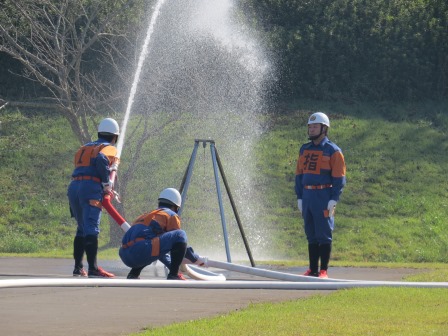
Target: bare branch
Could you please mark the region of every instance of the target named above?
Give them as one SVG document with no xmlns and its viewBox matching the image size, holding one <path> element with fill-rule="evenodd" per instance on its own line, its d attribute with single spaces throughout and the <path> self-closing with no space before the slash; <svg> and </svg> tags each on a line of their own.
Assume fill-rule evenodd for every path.
<svg viewBox="0 0 448 336">
<path fill-rule="evenodd" d="M 91 53 L 96 45 L 95 57 L 99 57 L 96 62 L 102 62 L 101 57 L 114 65 L 111 69 L 116 71 L 119 78 L 123 78 L 122 71 L 116 58 L 127 59 L 126 55 L 114 46 L 117 39 L 127 39 L 127 31 L 122 23 L 128 21 L 121 19 L 132 0 L 101 1 L 97 0 L 88 1 L 54 0 L 23 0 L 19 1 L 11 1 L 8 6 L 0 8 L 0 50 L 7 53 L 21 62 L 25 70 L 23 76 L 36 80 L 46 87 L 64 111 L 80 142 L 90 140 L 87 116 L 97 116 L 99 107 L 113 109 L 112 103 L 117 101 L 117 97 L 123 98 L 124 94 L 113 91 L 126 85 L 113 85 L 104 80 L 104 75 L 100 75 L 98 69 L 90 68 L 85 61 L 87 52 Z"/>
</svg>

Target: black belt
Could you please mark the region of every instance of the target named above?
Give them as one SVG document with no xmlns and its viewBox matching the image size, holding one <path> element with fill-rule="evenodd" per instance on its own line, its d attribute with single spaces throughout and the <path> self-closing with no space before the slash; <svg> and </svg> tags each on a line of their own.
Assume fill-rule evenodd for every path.
<svg viewBox="0 0 448 336">
<path fill-rule="evenodd" d="M 76 177 L 72 177 L 72 180 L 78 181 L 81 180 L 91 180 L 95 182 L 101 183 L 101 179 L 96 177 L 90 176 L 78 176 Z"/>
<path fill-rule="evenodd" d="M 319 190 L 329 188 L 333 187 L 332 186 L 331 184 L 326 184 L 324 185 L 306 185 L 305 184 L 304 189 L 314 190 L 317 189 Z"/>
</svg>

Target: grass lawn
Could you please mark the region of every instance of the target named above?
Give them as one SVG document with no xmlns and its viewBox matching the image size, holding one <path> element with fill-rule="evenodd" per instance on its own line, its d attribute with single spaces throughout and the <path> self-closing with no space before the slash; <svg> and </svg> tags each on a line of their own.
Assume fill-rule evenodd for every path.
<svg viewBox="0 0 448 336">
<path fill-rule="evenodd" d="M 165 335 L 190 335 L 194 336 L 225 335 L 326 335 L 354 336 L 363 335 L 410 335 L 445 335 L 448 328 L 448 291 L 444 289 L 398 288 L 369 288 L 341 290 L 329 295 L 317 295 L 304 299 L 276 304 L 268 303 L 251 305 L 246 309 L 213 318 L 209 318 L 171 325 L 166 327 L 150 329 L 144 332 L 132 335 L 160 336 Z"/>
</svg>

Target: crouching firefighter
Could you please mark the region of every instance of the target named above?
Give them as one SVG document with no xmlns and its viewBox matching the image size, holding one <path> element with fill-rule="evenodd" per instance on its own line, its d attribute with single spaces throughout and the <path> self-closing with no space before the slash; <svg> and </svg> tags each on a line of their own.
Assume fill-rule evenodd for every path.
<svg viewBox="0 0 448 336">
<path fill-rule="evenodd" d="M 138 279 L 143 268 L 158 260 L 162 261 L 169 270 L 167 280 L 186 280 L 179 271 L 180 266 L 186 257 L 188 262 L 200 265 L 204 265 L 204 259 L 197 255 L 191 247 L 187 247 L 187 236 L 185 231 L 181 229 L 181 220 L 177 213 L 181 206 L 181 195 L 175 188 L 166 188 L 160 194 L 158 200 L 158 208 L 148 213 L 143 214 L 136 219 L 131 225 L 130 229 L 126 232 L 122 240 L 122 245 L 119 251 L 119 255 L 124 264 L 132 269 L 126 278 L 131 279 Z"/>
</svg>

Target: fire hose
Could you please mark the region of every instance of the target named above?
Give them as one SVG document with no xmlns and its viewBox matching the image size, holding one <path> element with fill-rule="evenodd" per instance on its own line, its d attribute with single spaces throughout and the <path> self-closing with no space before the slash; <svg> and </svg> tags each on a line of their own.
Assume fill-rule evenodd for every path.
<svg viewBox="0 0 448 336">
<path fill-rule="evenodd" d="M 127 232 L 131 226 L 129 224 L 118 212 L 115 208 L 111 202 L 112 198 L 111 194 L 105 194 L 103 198 L 102 205 L 110 215 L 122 229 L 125 232 Z M 110 179 L 111 181 L 115 181 L 116 175 L 116 171 L 112 171 L 110 175 Z"/>
</svg>

